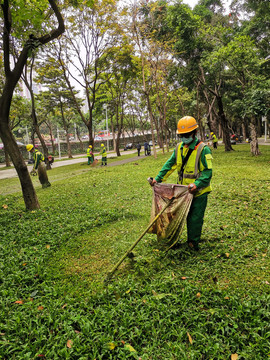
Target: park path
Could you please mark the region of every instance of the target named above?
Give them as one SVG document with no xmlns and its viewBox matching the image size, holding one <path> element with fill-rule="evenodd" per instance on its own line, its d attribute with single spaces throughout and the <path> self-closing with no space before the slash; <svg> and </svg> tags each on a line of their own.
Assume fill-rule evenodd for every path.
<svg viewBox="0 0 270 360">
<path fill-rule="evenodd" d="M 52 166 L 53 168 L 70 165 L 84 162 L 87 163 L 87 157 L 83 155 L 76 155 L 73 159 L 65 158 L 61 158 L 64 160 L 59 161 L 55 161 Z M 137 155 L 131 158 L 115 161 L 111 163 L 108 160 L 108 167 L 115 166 L 131 162 L 133 162 L 145 157 L 144 152 L 145 151 L 141 151 L 142 156 L 138 157 Z M 0 170 L 0 180 L 5 179 L 17 177 L 17 173 L 15 169 L 16 168 L 9 168 L 11 169 Z M 137 154 L 137 150 L 129 150 L 131 151 L 127 151 L 123 152 L 123 155 L 130 154 Z M 112 153 L 108 152 L 107 154 L 108 154 L 107 158 L 116 157 L 116 153 L 112 152 Z M 102 156 L 95 155 L 95 159 L 96 159 L 100 160 Z M 29 165 L 26 166 L 31 170 L 33 166 L 33 164 Z M 0 169 L 4 167 L 6 166 L 1 164 Z"/>
<path fill-rule="evenodd" d="M 63 160 L 58 162 L 56 158 L 56 160 L 53 164 L 53 168 L 70 165 L 78 163 L 87 162 L 87 158 L 85 155 L 81 154 L 79 155 L 74 155 L 73 159 L 66 158 L 62 158 Z M 5 165 L 3 164 L 4 165 L 0 165 L 0 179 L 4 179 L 17 177 L 17 173 L 15 169 L 16 168 L 6 169 L 4 170 Z M 142 146 L 141 154 L 142 154 L 140 157 L 136 156 L 132 158 L 115 161 L 111 164 L 108 160 L 108 166 L 115 166 L 139 160 L 140 158 L 144 158 L 144 150 Z M 258 138 L 259 145 L 270 145 L 270 139 L 264 140 L 266 139 L 261 138 L 259 140 Z M 132 150 L 122 152 L 123 155 L 130 154 L 134 153 L 135 155 L 137 152 L 136 148 Z M 108 152 L 108 158 L 112 157 L 116 157 L 116 153 L 114 152 Z M 95 154 L 95 159 L 101 160 L 101 156 Z M 32 169 L 33 165 L 27 165 L 30 170 Z M 156 148 L 158 152 L 160 149 Z M 2 167 L 3 170 L 1 170 Z"/>
</svg>

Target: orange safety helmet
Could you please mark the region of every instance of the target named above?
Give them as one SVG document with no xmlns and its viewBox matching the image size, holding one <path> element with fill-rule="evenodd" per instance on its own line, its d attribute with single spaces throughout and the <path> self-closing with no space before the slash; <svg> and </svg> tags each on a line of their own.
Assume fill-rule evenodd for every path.
<svg viewBox="0 0 270 360">
<path fill-rule="evenodd" d="M 177 134 L 183 134 L 191 132 L 199 127 L 198 126 L 198 125 L 195 119 L 196 118 L 194 118 L 190 116 L 185 116 L 178 121 L 177 126 Z"/>
</svg>

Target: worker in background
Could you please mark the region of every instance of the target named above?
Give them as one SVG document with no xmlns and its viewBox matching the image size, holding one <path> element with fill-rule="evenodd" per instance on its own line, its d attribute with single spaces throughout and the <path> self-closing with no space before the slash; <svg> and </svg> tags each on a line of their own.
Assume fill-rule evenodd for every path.
<svg viewBox="0 0 270 360">
<path fill-rule="evenodd" d="M 141 145 L 139 142 L 136 146 L 138 154 L 138 156 L 140 156 L 141 146 Z"/>
<path fill-rule="evenodd" d="M 94 155 L 92 149 L 92 145 L 89 145 L 88 149 L 87 149 L 88 165 L 91 165 L 93 163 L 94 159 Z"/>
<path fill-rule="evenodd" d="M 144 146 L 145 156 L 149 155 L 148 154 L 148 153 L 149 149 L 148 151 L 149 145 L 147 141 L 145 141 Z"/>
<path fill-rule="evenodd" d="M 29 144 L 25 146 L 27 151 L 32 153 L 33 155 L 34 164 L 33 168 L 30 173 L 33 177 L 34 176 L 38 174 L 39 180 L 42 186 L 42 188 L 46 188 L 51 186 L 51 185 L 48 179 L 46 168 L 44 155 L 41 152 L 34 148 L 33 144 Z"/>
<path fill-rule="evenodd" d="M 213 133 L 215 132 L 211 132 L 211 141 L 212 139 L 214 149 L 217 149 L 218 140 L 215 134 Z"/>
<path fill-rule="evenodd" d="M 212 190 L 210 182 L 212 175 L 212 157 L 210 148 L 198 139 L 196 135 L 198 126 L 196 120 L 190 116 L 185 116 L 178 121 L 177 128 L 177 133 L 180 138 L 180 142 L 176 147 L 173 153 L 164 165 L 157 176 L 153 180 L 151 184 L 152 186 L 156 183 L 164 182 L 172 172 L 176 169 L 178 173 L 178 184 L 187 185 L 190 193 L 194 195 L 194 197 L 187 218 L 187 243 L 189 247 L 195 250 L 199 250 L 199 244 L 202 230 L 204 215 L 207 204 L 208 195 Z"/>
<path fill-rule="evenodd" d="M 101 161 L 102 160 L 101 166 L 107 166 L 107 154 L 106 149 L 103 143 L 102 142 L 101 147 L 100 153 L 102 157 Z"/>
</svg>

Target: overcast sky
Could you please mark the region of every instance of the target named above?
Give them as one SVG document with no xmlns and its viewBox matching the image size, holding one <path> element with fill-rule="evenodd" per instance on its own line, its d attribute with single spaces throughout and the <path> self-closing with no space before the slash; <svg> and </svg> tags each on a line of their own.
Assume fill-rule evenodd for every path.
<svg viewBox="0 0 270 360">
<path fill-rule="evenodd" d="M 187 4 L 191 7 L 193 8 L 198 2 L 198 0 L 183 0 L 183 3 Z"/>
<path fill-rule="evenodd" d="M 184 2 L 182 3 L 188 4 L 191 8 L 195 8 L 194 7 L 198 2 L 200 0 L 181 0 Z M 228 8 L 230 1 L 231 0 L 223 0 L 223 1 L 227 8 Z"/>
</svg>

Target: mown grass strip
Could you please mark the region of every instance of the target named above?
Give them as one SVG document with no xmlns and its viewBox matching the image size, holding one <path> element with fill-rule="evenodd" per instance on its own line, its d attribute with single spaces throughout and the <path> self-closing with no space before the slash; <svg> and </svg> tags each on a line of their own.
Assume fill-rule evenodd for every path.
<svg viewBox="0 0 270 360">
<path fill-rule="evenodd" d="M 263 156 L 256 158 L 250 156 L 248 145 L 239 145 L 233 153 L 226 153 L 220 148 L 214 154 L 213 192 L 209 198 L 200 253 L 192 253 L 184 246 L 165 255 L 153 235 L 147 235 L 135 250 L 135 258 L 124 261 L 108 288 L 103 288 L 103 281 L 107 273 L 146 227 L 149 221 L 152 195 L 146 178 L 156 174 L 168 156 L 167 154 L 120 166 L 87 170 L 82 165 L 56 168 L 49 173 L 54 185 L 44 191 L 36 184 L 41 210 L 26 213 L 20 192 L 0 196 L 0 248 L 1 252 L 0 273 L 0 359 L 37 359 L 44 355 L 49 359 L 160 359 L 229 359 L 231 354 L 238 354 L 239 359 L 266 359 L 270 353 L 269 340 L 270 329 L 269 288 L 269 240 L 270 236 L 269 219 L 269 147 L 263 147 Z"/>
</svg>

